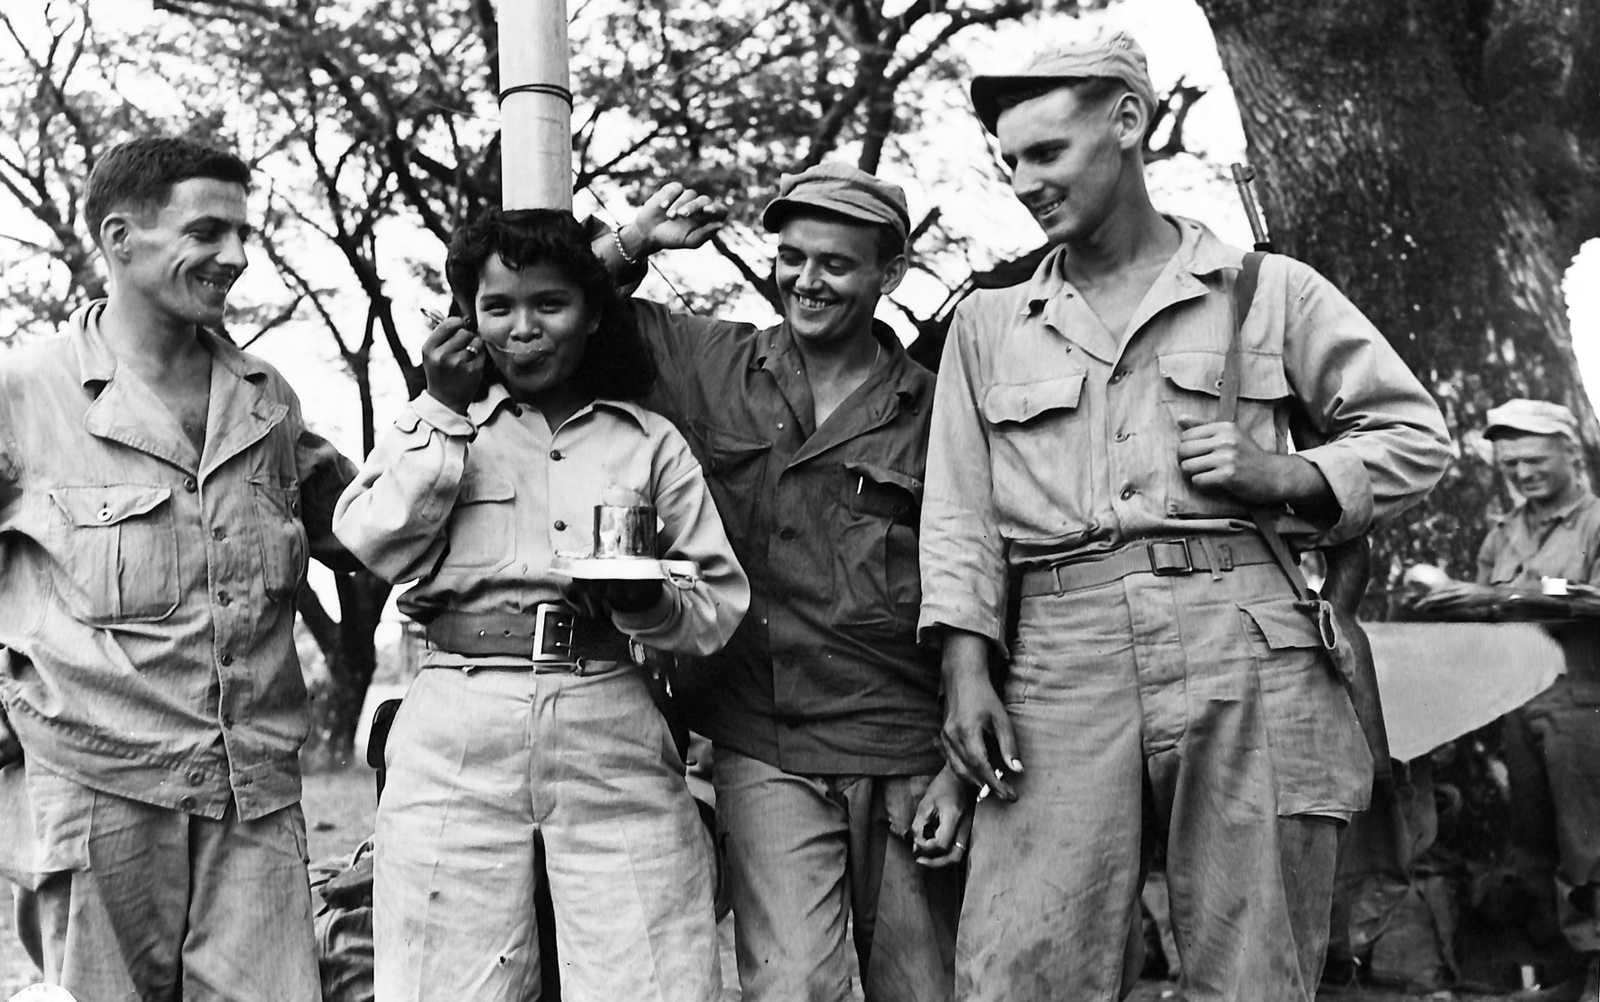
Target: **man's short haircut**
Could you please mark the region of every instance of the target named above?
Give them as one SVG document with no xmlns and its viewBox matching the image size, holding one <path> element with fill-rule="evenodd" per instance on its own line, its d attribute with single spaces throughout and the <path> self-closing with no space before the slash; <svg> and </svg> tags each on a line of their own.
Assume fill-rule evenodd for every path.
<svg viewBox="0 0 1600 1002">
<path fill-rule="evenodd" d="M 1081 77 L 1042 81 L 1036 85 L 1002 91 L 994 99 L 999 111 L 1003 112 L 1023 103 L 1042 97 L 1061 89 L 1072 89 L 1082 104 L 1091 107 L 1111 102 L 1126 93 L 1133 94 L 1133 90 L 1124 81 L 1107 77 Z"/>
<path fill-rule="evenodd" d="M 193 178 L 213 179 L 249 187 L 251 169 L 236 155 L 173 136 L 136 139 L 114 147 L 99 158 L 90 173 L 84 205 L 84 214 L 92 239 L 99 244 L 101 226 L 108 214 L 123 209 L 146 217 L 166 204 L 174 185 Z"/>
</svg>

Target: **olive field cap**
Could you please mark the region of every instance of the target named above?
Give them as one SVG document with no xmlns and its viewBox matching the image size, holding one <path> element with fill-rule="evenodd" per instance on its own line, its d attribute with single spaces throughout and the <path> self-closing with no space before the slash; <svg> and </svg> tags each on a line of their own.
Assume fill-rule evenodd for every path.
<svg viewBox="0 0 1600 1002">
<path fill-rule="evenodd" d="M 1136 40 L 1125 31 L 1099 29 L 1090 34 L 1081 35 L 1056 43 L 1036 53 L 1019 72 L 1000 75 L 977 75 L 971 82 L 971 98 L 980 121 L 991 134 L 995 131 L 1001 108 L 1001 100 L 1006 94 L 1024 90 L 1033 90 L 1050 83 L 1097 78 L 1113 79 L 1122 82 L 1144 103 L 1147 113 L 1153 113 L 1156 103 L 1145 54 Z"/>
<path fill-rule="evenodd" d="M 1576 417 L 1568 407 L 1553 402 L 1521 398 L 1516 398 L 1489 410 L 1483 437 L 1492 440 L 1507 433 L 1518 433 L 1540 435 L 1560 435 L 1574 442 L 1578 442 L 1578 425 Z"/>
<path fill-rule="evenodd" d="M 903 243 L 909 232 L 911 219 L 903 188 L 847 164 L 824 162 L 796 174 L 785 174 L 780 178 L 779 195 L 766 206 L 762 215 L 762 223 L 770 231 L 776 231 L 795 210 L 804 207 L 815 208 L 868 224 L 891 226 Z"/>
</svg>

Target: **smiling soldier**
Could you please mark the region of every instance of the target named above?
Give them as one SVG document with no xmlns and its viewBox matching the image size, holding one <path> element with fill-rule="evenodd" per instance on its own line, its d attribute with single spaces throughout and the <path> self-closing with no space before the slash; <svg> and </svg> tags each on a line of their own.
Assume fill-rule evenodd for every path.
<svg viewBox="0 0 1600 1002">
<path fill-rule="evenodd" d="M 330 535 L 331 509 L 354 468 L 303 426 L 296 397 L 275 371 L 218 336 L 228 292 L 245 267 L 247 165 L 231 155 L 175 139 L 144 139 L 118 146 L 101 157 L 89 179 L 84 214 L 110 270 L 110 296 L 75 313 L 61 337 L 26 345 L 8 355 L 0 377 L 0 757 L 14 731 L 16 760 L 0 771 L 0 871 L 19 884 L 20 927 L 47 980 L 84 999 L 262 1000 L 312 1002 L 318 998 L 297 755 L 310 721 L 291 627 L 308 553 L 354 568 Z"/>
<path fill-rule="evenodd" d="M 1125 33 L 1074 38 L 1011 75 L 976 77 L 971 91 L 982 125 L 996 136 L 1017 194 L 1055 246 L 1025 285 L 977 293 L 959 307 L 944 352 L 934 409 L 922 529 L 923 637 L 943 644 L 946 752 L 956 769 L 996 793 L 978 803 L 957 949 L 958 998 L 1111 1000 L 1128 987 L 1122 957 L 1138 907 L 1141 858 L 1164 836 L 1184 997 L 1192 1002 L 1286 1002 L 1313 998 L 1327 936 L 1337 828 L 1366 804 L 1372 764 L 1350 701 L 1251 514 L 1258 509 L 1299 545 L 1345 540 L 1420 499 L 1440 476 L 1450 452 L 1440 411 L 1374 327 L 1322 277 L 1297 260 L 1268 256 L 1240 342 L 1238 413 L 1223 417 L 1225 361 L 1234 330 L 1232 289 L 1244 257 L 1198 223 L 1157 213 L 1146 191 L 1142 155 L 1155 100 L 1142 51 Z M 989 678 L 992 652 L 1010 659 L 1000 692 Z"/>
<path fill-rule="evenodd" d="M 907 204 L 900 188 L 849 166 L 825 164 L 785 177 L 761 220 L 778 237 L 774 279 L 782 301 L 783 321 L 769 328 L 676 314 L 642 300 L 634 303 L 662 370 L 654 403 L 681 426 L 702 463 L 753 594 L 750 611 L 729 645 L 678 686 L 694 725 L 714 740 L 717 813 L 728 865 L 743 999 L 755 1002 L 832 1002 L 851 998 L 847 925 L 852 925 L 868 1002 L 939 1002 L 950 997 L 959 880 L 952 865 L 964 857 L 962 787 L 951 773 L 939 774 L 937 667 L 916 645 L 914 628 L 920 594 L 916 540 L 933 376 L 914 362 L 873 311 L 906 274 Z M 604 245 L 618 269 L 661 248 L 698 246 L 714 230 L 707 199 L 674 183 L 665 187 Z"/>
</svg>

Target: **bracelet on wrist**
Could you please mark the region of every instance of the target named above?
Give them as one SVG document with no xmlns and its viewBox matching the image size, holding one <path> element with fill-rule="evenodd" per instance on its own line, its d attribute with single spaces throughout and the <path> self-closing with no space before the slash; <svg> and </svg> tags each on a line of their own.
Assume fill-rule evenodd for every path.
<svg viewBox="0 0 1600 1002">
<path fill-rule="evenodd" d="M 637 263 L 639 259 L 634 255 L 630 255 L 626 249 L 622 236 L 622 228 L 620 225 L 613 233 L 614 244 L 619 255 L 624 263 L 628 265 L 633 265 Z"/>
</svg>

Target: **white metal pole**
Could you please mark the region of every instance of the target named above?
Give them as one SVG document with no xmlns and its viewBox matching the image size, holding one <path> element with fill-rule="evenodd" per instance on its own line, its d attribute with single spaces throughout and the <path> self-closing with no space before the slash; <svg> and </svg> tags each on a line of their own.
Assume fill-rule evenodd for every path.
<svg viewBox="0 0 1600 1002">
<path fill-rule="evenodd" d="M 504 209 L 551 208 L 572 209 L 571 103 L 566 0 L 500 0 L 498 5 L 502 178 L 502 205 Z"/>
</svg>

